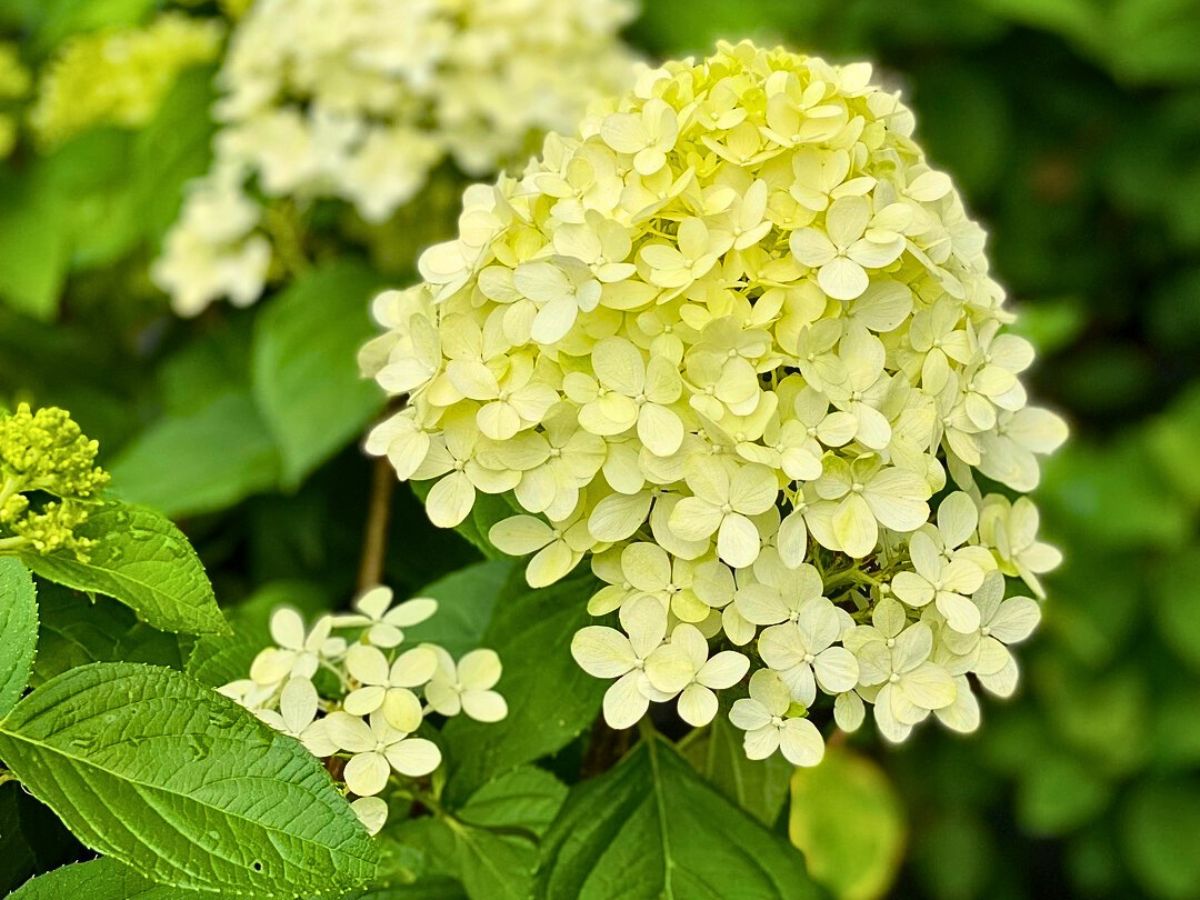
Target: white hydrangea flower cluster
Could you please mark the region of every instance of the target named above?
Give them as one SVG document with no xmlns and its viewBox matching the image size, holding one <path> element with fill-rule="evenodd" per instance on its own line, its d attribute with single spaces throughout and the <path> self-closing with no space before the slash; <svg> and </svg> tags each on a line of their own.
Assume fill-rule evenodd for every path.
<svg viewBox="0 0 1200 900">
<path fill-rule="evenodd" d="M 431 598 L 417 598 L 393 605 L 393 591 L 380 585 L 359 595 L 352 613 L 322 616 L 308 629 L 299 612 L 284 606 L 273 613 L 269 629 L 276 646 L 265 648 L 254 660 L 247 678 L 234 681 L 217 690 L 243 705 L 276 730 L 296 738 L 317 758 L 339 760 L 331 767 L 354 798 L 351 806 L 369 831 L 376 834 L 386 822 L 389 807 L 381 796 L 395 774 L 414 780 L 429 775 L 441 764 L 442 756 L 436 742 L 415 735 L 427 715 L 451 717 L 462 713 L 480 722 L 496 722 L 508 715 L 505 699 L 493 689 L 503 673 L 498 654 L 488 649 L 472 650 L 456 661 L 444 648 L 429 642 L 406 648 L 404 631 L 434 616 L 439 605 Z M 353 640 L 334 633 L 346 631 Z"/>
<path fill-rule="evenodd" d="M 488 175 L 526 154 L 531 138 L 576 122 L 591 98 L 623 85 L 630 61 L 615 35 L 635 14 L 631 0 L 452 0 L 258 0 L 237 26 L 219 81 L 225 93 L 214 111 L 222 127 L 215 142 L 216 158 L 211 174 L 194 185 L 180 220 L 168 238 L 154 275 L 181 314 L 194 315 L 221 296 L 245 306 L 261 295 L 271 259 L 271 246 L 259 228 L 264 209 L 251 195 L 252 186 L 268 199 L 286 197 L 302 202 L 326 196 L 348 201 L 368 223 L 383 222 L 419 192 L 433 168 L 448 157 L 469 177 Z"/>
<path fill-rule="evenodd" d="M 732 688 L 752 669 L 748 691 L 730 710 L 753 759 L 779 750 L 796 765 L 814 765 L 824 752 L 812 709 L 832 705 L 838 727 L 855 730 L 871 703 L 880 733 L 897 742 L 931 714 L 961 732 L 978 727 L 974 683 L 1003 696 L 1015 689 L 1017 669 L 1006 647 L 1026 637 L 1039 620 L 1035 600 L 1005 596 L 1007 574 L 1042 596 L 1038 576 L 1058 564 L 1059 552 L 1037 540 L 1038 513 L 1030 499 L 982 493 L 975 472 L 1021 493 L 1037 486 L 1038 458 L 1066 439 L 1065 423 L 1045 410 L 1028 407 L 1019 376 L 1034 360 L 1029 342 L 1000 330 L 1011 319 L 984 255 L 985 238 L 945 174 L 930 168 L 912 136 L 914 117 L 895 95 L 872 85 L 870 65 L 832 66 L 818 59 L 741 43 L 698 63 L 683 61 L 642 73 L 634 91 L 594 109 L 575 137 L 551 136 L 522 178 L 467 190 L 458 239 L 429 249 L 419 260 L 424 284 L 379 296 L 374 314 L 389 331 L 363 349 L 361 364 L 391 395 L 407 395 L 407 406 L 372 431 L 366 449 L 389 458 L 401 480 L 435 479 L 425 503 L 434 524 L 454 527 L 469 515 L 478 494 L 509 494 L 524 512 L 492 526 L 489 539 L 505 553 L 532 555 L 525 572 L 535 588 L 561 580 L 587 556 L 604 586 L 588 602 L 594 616 L 618 613 L 619 628 L 596 624 L 579 631 L 571 650 L 584 670 L 613 681 L 603 708 L 613 727 L 629 727 L 654 703 L 675 702 L 684 721 L 703 726 L 719 712 L 715 691 Z"/>
</svg>

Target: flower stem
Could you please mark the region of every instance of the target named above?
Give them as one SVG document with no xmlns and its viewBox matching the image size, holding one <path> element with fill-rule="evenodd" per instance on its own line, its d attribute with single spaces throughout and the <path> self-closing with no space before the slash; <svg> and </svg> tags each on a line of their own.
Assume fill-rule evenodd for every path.
<svg viewBox="0 0 1200 900">
<path fill-rule="evenodd" d="M 396 479 L 387 457 L 380 457 L 373 462 L 372 479 L 368 512 L 364 533 L 363 550 L 358 579 L 359 590 L 363 591 L 382 583 L 392 499 L 394 494 Z"/>
</svg>

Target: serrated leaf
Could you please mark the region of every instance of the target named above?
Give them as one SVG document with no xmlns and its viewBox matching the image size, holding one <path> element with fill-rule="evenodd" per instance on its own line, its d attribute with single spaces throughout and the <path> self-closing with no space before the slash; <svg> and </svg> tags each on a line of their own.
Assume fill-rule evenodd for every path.
<svg viewBox="0 0 1200 900">
<path fill-rule="evenodd" d="M 53 809 L 84 844 L 156 881 L 189 889 L 230 890 L 262 896 L 294 897 L 297 893 L 350 889 L 369 879 L 375 871 L 375 847 L 321 764 L 297 742 L 270 730 L 249 712 L 184 675 L 169 669 L 122 663 L 96 663 L 56 677 L 21 701 L 0 727 L 0 756 L 30 792 Z"/>
<path fill-rule="evenodd" d="M 576 785 L 544 840 L 535 898 L 571 897 L 580 900 L 607 900 L 614 897 L 668 897 L 740 900 L 817 898 L 822 895 L 805 870 L 802 855 L 699 778 L 689 764 L 659 736 L 653 736 L 636 747 L 616 768 L 596 779 Z"/>
<path fill-rule="evenodd" d="M 582 672 L 571 656 L 569 648 L 573 634 L 590 621 L 585 605 L 596 584 L 592 576 L 574 577 L 538 591 L 527 586 L 518 567 L 496 604 L 494 616 L 480 644 L 496 650 L 505 669 L 496 689 L 509 700 L 509 716 L 497 723 L 478 723 L 461 716 L 449 721 L 443 730 L 450 764 L 450 794 L 459 801 L 494 777 L 562 748 L 590 725 L 598 713 L 606 684 Z"/>
<path fill-rule="evenodd" d="M 29 880 L 10 896 L 10 900 L 60 900 L 65 897 L 87 898 L 87 900 L 199 900 L 212 894 L 157 884 L 139 875 L 128 867 L 112 859 L 102 857 L 90 861 L 71 864 L 37 876 Z"/>
<path fill-rule="evenodd" d="M 22 560 L 37 575 L 75 589 L 110 596 L 133 609 L 143 621 L 160 630 L 196 634 L 228 632 L 203 566 L 188 540 L 168 519 L 148 508 L 111 501 L 94 510 L 80 533 L 97 541 L 85 563 L 68 554 L 40 555 L 32 552 L 22 554 Z"/>
<path fill-rule="evenodd" d="M 278 451 L 247 388 L 214 396 L 207 405 L 185 414 L 167 414 L 134 439 L 110 466 L 115 492 L 130 502 L 148 505 L 173 518 L 223 510 L 251 495 L 275 486 L 280 470 Z"/>
<path fill-rule="evenodd" d="M 743 733 L 732 726 L 723 712 L 717 716 L 707 730 L 694 732 L 694 736 L 678 749 L 700 774 L 730 800 L 770 828 L 777 820 L 787 798 L 792 767 L 779 753 L 764 760 L 748 760 L 743 747 Z"/>
<path fill-rule="evenodd" d="M 884 896 L 894 881 L 902 858 L 906 829 L 902 803 L 883 771 L 869 759 L 844 748 L 830 747 L 818 767 L 796 769 L 792 776 L 788 833 L 793 844 L 804 851 L 812 877 L 842 900 L 873 900 Z"/>
<path fill-rule="evenodd" d="M 29 682 L 38 638 L 38 610 L 35 587 L 29 571 L 16 559 L 0 557 L 0 719 L 7 715 L 20 698 Z"/>
<path fill-rule="evenodd" d="M 253 393 L 279 448 L 284 482 L 295 487 L 306 475 L 358 435 L 384 404 L 384 394 L 374 383 L 361 378 L 357 368 L 357 351 L 376 331 L 369 318 L 369 299 L 379 284 L 378 276 L 355 262 L 338 262 L 303 276 L 270 303 L 257 320 L 253 351 Z"/>
</svg>

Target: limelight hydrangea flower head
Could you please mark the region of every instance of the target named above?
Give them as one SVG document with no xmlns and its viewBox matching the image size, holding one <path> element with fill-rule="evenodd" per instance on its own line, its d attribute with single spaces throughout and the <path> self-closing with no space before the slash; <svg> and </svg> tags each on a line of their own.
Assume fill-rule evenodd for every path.
<svg viewBox="0 0 1200 900">
<path fill-rule="evenodd" d="M 271 258 L 270 247 L 260 228 L 263 211 L 258 199 L 289 198 L 302 203 L 325 197 L 348 201 L 368 223 L 381 223 L 420 192 L 433 169 L 447 159 L 470 177 L 489 175 L 528 153 L 530 138 L 573 125 L 596 94 L 620 87 L 630 66 L 615 34 L 634 14 L 630 0 L 361 0 L 258 0 L 237 26 L 219 81 L 225 93 L 215 109 L 221 124 L 212 174 L 195 185 L 154 274 L 181 314 L 195 314 L 220 296 L 245 306 L 261 294 Z"/>
<path fill-rule="evenodd" d="M 430 481 L 426 509 L 435 525 L 453 527 L 466 519 L 480 494 L 505 494 L 521 512 L 492 526 L 489 539 L 502 551 L 530 557 L 525 574 L 535 588 L 560 580 L 587 558 L 602 584 L 587 606 L 606 621 L 580 630 L 571 649 L 584 670 L 613 682 L 603 708 L 610 725 L 626 728 L 656 703 L 674 702 L 682 719 L 701 726 L 718 714 L 717 690 L 740 696 L 730 712 L 754 758 L 779 750 L 796 765 L 819 762 L 824 743 L 812 720 L 831 708 L 839 728 L 856 729 L 870 704 L 880 733 L 897 742 L 930 715 L 963 732 L 978 727 L 977 685 L 1002 696 L 1016 688 L 1016 668 L 1007 646 L 1026 638 L 1038 621 L 1038 603 L 1013 591 L 1043 595 L 1037 576 L 1058 564 L 1058 551 L 1037 540 L 1037 508 L 988 490 L 1030 491 L 1038 483 L 1038 455 L 1053 451 L 1067 436 L 1059 417 L 1028 406 L 1019 376 L 1034 360 L 1031 345 L 1001 329 L 1011 319 L 984 255 L 985 238 L 946 175 L 930 167 L 912 137 L 914 118 L 897 96 L 872 84 L 870 65 L 831 66 L 819 59 L 745 44 L 720 46 L 714 56 L 642 72 L 633 91 L 595 107 L 574 136 L 551 136 L 523 176 L 466 191 L 458 239 L 429 249 L 419 260 L 423 283 L 378 297 L 374 313 L 388 331 L 363 349 L 361 363 L 391 395 L 408 397 L 404 408 L 372 431 L 366 449 L 389 458 L 401 480 Z"/>
<path fill-rule="evenodd" d="M 298 740 L 338 776 L 361 821 L 373 835 L 383 827 L 388 815 L 387 792 L 403 797 L 406 787 L 434 772 L 443 760 L 437 744 L 425 736 L 431 726 L 422 724 L 430 714 L 451 717 L 462 713 L 480 722 L 497 722 L 507 715 L 506 701 L 493 689 L 502 675 L 502 665 L 494 650 L 472 650 L 457 661 L 439 645 L 407 641 L 403 628 L 417 626 L 437 613 L 437 601 L 420 597 L 396 604 L 391 589 L 379 585 L 360 594 L 351 613 L 321 616 L 310 627 L 296 610 L 281 606 L 270 618 L 271 645 L 255 656 L 247 678 L 232 681 L 217 690 L 254 712 L 267 725 Z"/>
</svg>

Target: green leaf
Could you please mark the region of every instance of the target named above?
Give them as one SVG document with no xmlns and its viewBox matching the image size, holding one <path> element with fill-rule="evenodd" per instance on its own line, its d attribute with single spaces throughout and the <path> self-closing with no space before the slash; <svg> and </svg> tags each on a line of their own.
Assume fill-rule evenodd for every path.
<svg viewBox="0 0 1200 900">
<path fill-rule="evenodd" d="M 488 537 L 491 526 L 514 515 L 525 513 L 506 495 L 491 495 L 479 493 L 469 516 L 453 530 L 462 536 L 488 559 L 512 559 L 492 545 Z M 421 502 L 423 508 L 426 497 L 436 481 L 410 482 L 410 487 Z"/>
<path fill-rule="evenodd" d="M 214 100 L 213 67 L 201 66 L 181 73 L 176 83 L 164 99 L 154 119 L 134 134 L 131 165 L 133 173 L 128 195 L 139 214 L 141 232 L 154 246 L 175 220 L 182 204 L 185 182 L 206 172 L 211 154 L 210 144 L 216 125 L 208 110 Z"/>
<path fill-rule="evenodd" d="M 384 405 L 384 395 L 373 382 L 362 379 L 356 366 L 357 351 L 376 331 L 369 317 L 369 299 L 378 285 L 378 277 L 357 262 L 335 262 L 302 277 L 267 306 L 257 319 L 253 355 L 254 394 L 281 452 L 284 482 L 292 486 L 359 434 Z"/>
<path fill-rule="evenodd" d="M 0 206 L 0 299 L 26 315 L 45 320 L 53 318 L 57 313 L 59 298 L 68 267 L 69 236 L 63 221 L 65 206 L 63 199 L 51 185 L 43 167 L 38 167 L 20 177 L 0 171 L 0 194 L 5 200 Z"/>
<path fill-rule="evenodd" d="M 61 227 L 68 236 L 70 268 L 74 270 L 91 269 L 111 265 L 136 246 L 142 231 L 141 218 L 129 192 L 131 177 L 129 160 L 133 137 L 128 131 L 114 127 L 98 127 L 86 131 L 72 138 L 44 159 L 48 191 L 61 198 Z"/>
<path fill-rule="evenodd" d="M 132 611 L 113 600 L 98 596 L 92 599 L 62 586 L 46 582 L 39 589 L 40 630 L 31 684 L 35 687 L 68 670 L 94 662 L 128 661 L 182 668 L 182 659 L 179 636 L 154 629 L 137 619 Z"/>
<path fill-rule="evenodd" d="M 273 732 L 250 713 L 184 675 L 169 669 L 122 663 L 96 663 L 56 677 L 21 701 L 0 728 L 0 756 L 30 792 L 53 809 L 86 846 L 129 865 L 145 877 L 178 887 L 292 897 L 299 893 L 355 888 L 375 872 L 375 847 L 321 764 L 295 740 Z"/>
<path fill-rule="evenodd" d="M 567 788 L 549 772 L 527 765 L 481 787 L 460 809 L 441 813 L 438 819 L 407 820 L 384 835 L 417 852 L 425 867 L 427 876 L 448 876 L 461 881 L 470 897 L 480 900 L 525 900 L 529 897 L 534 870 L 538 861 L 538 843 L 560 808 L 567 794 Z"/>
<path fill-rule="evenodd" d="M 424 622 L 405 630 L 406 639 L 415 642 L 431 642 L 443 646 L 453 655 L 459 655 L 484 644 L 486 630 L 493 617 L 494 607 L 502 591 L 514 576 L 516 563 L 510 558 L 479 563 L 465 567 L 431 584 L 419 592 L 420 596 L 434 598 L 440 602 L 437 614 Z"/>
<path fill-rule="evenodd" d="M 151 509 L 109 501 L 92 513 L 81 533 L 97 541 L 88 562 L 79 562 L 73 555 L 24 553 L 22 559 L 37 575 L 81 591 L 101 593 L 129 606 L 148 624 L 160 630 L 196 634 L 227 632 L 228 628 L 218 606 L 204 568 L 188 540 L 170 521 Z"/>
<path fill-rule="evenodd" d="M 29 683 L 38 637 L 38 608 L 35 588 L 29 571 L 16 559 L 0 557 L 0 719 L 7 715 L 17 702 Z"/>
<path fill-rule="evenodd" d="M 1126 857 L 1132 872 L 1150 896 L 1171 900 L 1190 900 L 1200 895 L 1200 855 L 1196 851 L 1200 844 L 1200 780 L 1194 777 L 1179 776 L 1170 779 L 1145 783 L 1139 786 L 1129 798 L 1125 808 L 1123 837 Z"/>
<path fill-rule="evenodd" d="M 31 879 L 10 896 L 10 900 L 60 900 L 65 897 L 85 897 L 89 900 L 196 900 L 213 895 L 207 893 L 158 884 L 144 878 L 128 867 L 113 859 L 101 857 L 93 860 L 64 866 Z"/>
<path fill-rule="evenodd" d="M 477 723 L 461 715 L 447 723 L 442 732 L 448 747 L 451 795 L 461 799 L 496 776 L 562 748 L 592 723 L 599 711 L 606 684 L 584 673 L 569 654 L 572 635 L 590 621 L 585 604 L 596 583 L 590 575 L 571 578 L 545 589 L 533 590 L 524 583 L 522 569 L 516 568 L 496 605 L 495 615 L 480 644 L 497 651 L 505 669 L 496 689 L 509 700 L 509 716 L 497 723 Z"/>
<path fill-rule="evenodd" d="M 776 822 L 787 798 L 792 767 L 781 755 L 775 754 L 765 760 L 749 760 L 743 749 L 743 733 L 732 726 L 726 714 L 718 715 L 707 729 L 695 731 L 678 748 L 704 778 L 729 799 L 768 827 Z"/>
<path fill-rule="evenodd" d="M 805 853 L 812 876 L 842 900 L 873 900 L 884 896 L 893 883 L 901 863 L 906 831 L 903 805 L 883 771 L 873 761 L 843 748 L 829 747 L 821 764 L 812 768 L 797 768 L 792 776 L 788 831 L 791 842 Z"/>
<path fill-rule="evenodd" d="M 215 396 L 208 404 L 187 414 L 166 414 L 128 445 L 110 467 L 115 492 L 128 501 L 153 507 L 172 518 L 221 510 L 233 506 L 246 497 L 275 486 L 279 473 L 279 457 L 274 443 L 247 389 Z"/>
<path fill-rule="evenodd" d="M 806 872 L 802 855 L 699 778 L 690 765 L 662 739 L 654 735 L 637 746 L 617 767 L 597 779 L 577 784 L 545 838 L 535 896 L 539 898 L 571 897 L 580 900 L 604 900 L 614 897 L 666 897 L 738 900 L 813 898 L 822 895 Z"/>
</svg>

